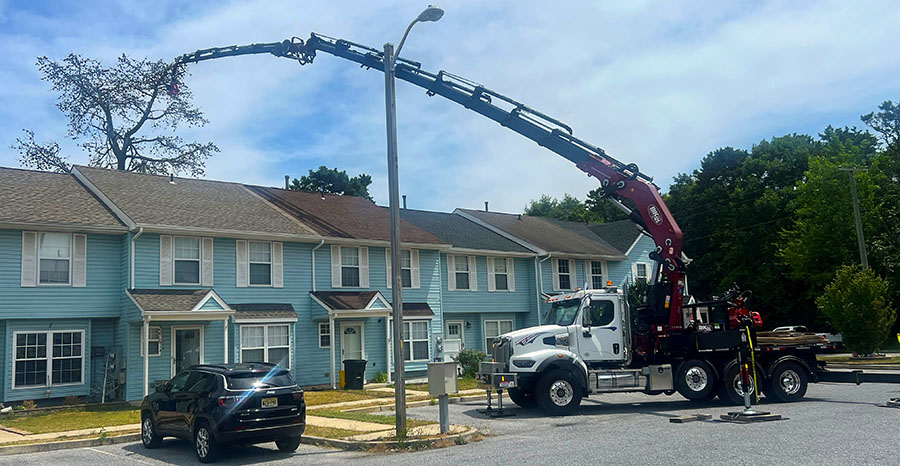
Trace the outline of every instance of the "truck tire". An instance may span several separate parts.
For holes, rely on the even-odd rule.
[[[676,376],[675,385],[676,390],[685,398],[692,401],[701,401],[711,399],[715,394],[716,377],[712,367],[706,362],[701,360],[694,359],[683,362],[679,368]]]
[[[719,389],[719,397],[723,402],[734,405],[744,405],[744,397],[741,385],[740,376],[740,366],[737,364],[733,364],[725,371],[725,375]],[[756,404],[756,383],[751,372],[750,377],[750,396],[751,404]]]
[[[520,387],[515,388],[510,388],[507,393],[511,401],[521,408],[529,409],[537,407],[537,402],[533,393],[525,391]]]
[[[582,388],[576,376],[567,370],[557,369],[549,372],[540,378],[536,385],[535,398],[539,406],[548,414],[552,416],[563,416],[571,413],[579,406],[582,396]]]
[[[767,399],[777,402],[793,402],[801,400],[804,397],[808,387],[808,377],[805,369],[795,362],[782,362],[774,368],[771,379],[764,386],[764,392]]]

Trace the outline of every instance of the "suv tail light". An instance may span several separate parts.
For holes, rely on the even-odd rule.
[[[217,399],[217,402],[218,406],[227,407],[234,406],[237,402],[237,397],[229,396],[222,396]]]
[[[304,392],[301,390],[297,391],[292,392],[293,399],[296,400],[300,401],[304,400]]]

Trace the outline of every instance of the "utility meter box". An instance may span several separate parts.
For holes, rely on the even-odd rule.
[[[446,362],[430,362],[427,369],[428,377],[429,394],[433,396],[437,396],[453,394],[458,392],[457,365],[456,361],[448,361]]]

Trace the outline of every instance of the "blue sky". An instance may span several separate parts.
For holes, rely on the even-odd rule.
[[[570,124],[577,135],[624,161],[635,162],[665,188],[677,173],[692,170],[706,153],[725,145],[748,148],[757,141],[790,132],[819,133],[827,124],[862,126],[859,116],[875,109],[882,100],[900,100],[900,60],[895,52],[900,41],[900,8],[892,1],[645,2],[445,1],[442,21],[416,25],[402,53],[432,71],[445,70],[470,78]],[[18,166],[18,154],[9,148],[24,127],[34,129],[38,140],[58,140],[73,162],[85,163],[87,158],[66,136],[66,120],[55,107],[55,96],[33,66],[38,55],[60,58],[73,51],[111,63],[119,54],[160,59],[207,47],[275,41],[316,32],[378,47],[388,41],[397,42],[409,21],[426,5],[408,1],[300,2],[277,1],[205,2],[0,1],[0,166]],[[187,82],[210,124],[183,132],[184,138],[215,142],[222,151],[208,162],[208,178],[280,186],[286,173],[296,177],[321,164],[373,175],[371,191],[381,205],[387,201],[383,75],[321,53],[311,66],[267,56],[242,57],[192,64]],[[582,196],[596,185],[570,163],[494,123],[439,97],[429,98],[418,88],[402,82],[397,84],[401,193],[409,195],[409,207],[449,211],[456,207],[478,208],[489,200],[493,210],[516,212],[541,194]]]

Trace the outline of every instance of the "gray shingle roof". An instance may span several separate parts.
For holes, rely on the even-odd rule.
[[[77,170],[138,225],[172,226],[208,230],[290,234],[314,236],[315,232],[290,217],[248,190],[241,184],[226,182],[175,177],[173,183],[169,183],[169,177],[78,166]]]
[[[19,223],[49,223],[76,226],[88,226],[126,230],[125,226],[95,197],[71,175],[0,167],[0,222]]]
[[[456,209],[541,249],[548,252],[556,254],[585,255],[601,257],[614,260],[621,260],[625,258],[622,253],[609,245],[589,238],[568,230],[539,217],[464,209]]]
[[[635,224],[630,220],[621,220],[621,221],[599,224],[590,224],[588,228],[617,249],[625,253],[641,234]]]
[[[212,289],[133,289],[128,291],[143,310],[148,312],[163,311],[189,311],[201,301]]]
[[[403,219],[436,236],[445,242],[455,247],[473,249],[512,252],[531,253],[534,252],[509,239],[467,219],[457,214],[417,210],[401,209],[400,214]]]
[[[376,295],[378,291],[317,291],[310,293],[316,298],[334,310],[363,310]]]
[[[586,238],[623,253],[625,251],[616,247],[607,241],[606,241],[604,237],[594,232],[590,227],[590,225],[582,222],[569,221],[546,218],[542,219],[559,227],[580,235]]]
[[[235,310],[235,320],[248,319],[266,319],[270,318],[277,319],[284,319],[286,318],[297,319],[297,314],[292,305],[288,303],[246,303],[242,304],[229,304],[230,307]]]

